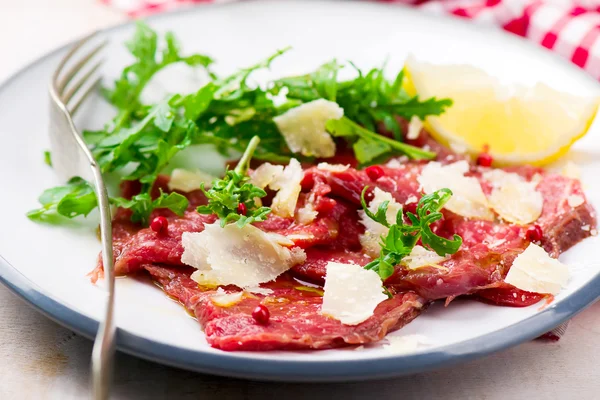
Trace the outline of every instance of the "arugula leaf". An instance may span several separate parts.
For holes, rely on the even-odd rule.
[[[138,180],[143,184],[140,194],[129,200],[113,198],[113,203],[132,209],[134,220],[146,223],[152,209],[161,207],[163,197],[152,201],[150,192],[158,175],[178,152],[194,144],[212,144],[221,153],[228,156],[252,148],[251,155],[256,159],[280,163],[288,162],[292,154],[273,121],[274,117],[304,102],[322,98],[338,102],[345,110],[346,117],[339,121],[330,121],[328,128],[332,135],[344,138],[350,142],[361,165],[368,165],[394,153],[406,154],[413,158],[432,158],[433,154],[374,133],[375,124],[380,122],[399,135],[396,116],[440,114],[449,103],[432,99],[423,102],[409,96],[402,88],[402,71],[392,83],[384,79],[382,70],[374,69],[364,75],[357,69],[359,77],[353,80],[338,81],[338,72],[344,66],[333,59],[309,75],[281,79],[273,83],[270,89],[250,84],[250,77],[255,71],[270,67],[271,63],[289,49],[279,50],[262,61],[224,77],[218,77],[208,69],[214,60],[203,54],[183,55],[174,34],[168,33],[162,38],[143,22],[139,22],[133,37],[126,45],[133,57],[133,62],[124,69],[112,88],[104,90],[106,97],[117,109],[117,116],[100,131],[84,131],[83,136],[104,173],[116,173],[124,180]],[[159,70],[175,62],[183,62],[206,69],[212,80],[194,93],[185,96],[175,95],[154,105],[141,104],[140,95],[146,85]],[[241,225],[265,219],[270,209],[254,205],[254,198],[263,196],[263,191],[249,184],[245,175],[235,171],[227,171],[222,189],[226,196],[219,200],[215,192],[215,206],[221,203],[220,216],[224,224],[235,220]],[[66,200],[60,209],[67,215],[85,214],[92,205],[73,195]],[[59,213],[58,200],[45,203],[32,217]],[[246,215],[239,215],[228,200],[232,194],[250,210]],[[284,104],[274,104],[273,95],[284,89],[288,90]],[[65,192],[59,187],[50,190],[60,194]],[[172,207],[178,211],[184,202],[180,202]],[[252,144],[256,135],[260,140]]]
[[[274,117],[285,111],[286,104],[280,107],[275,106],[271,94],[259,87],[251,87],[248,81],[251,74],[260,69],[269,68],[272,62],[289,49],[283,49],[250,67],[244,68],[226,77],[216,80],[192,95],[188,96],[183,101],[186,116],[194,120],[198,128],[198,135],[194,138],[194,143],[212,143],[220,153],[228,156],[231,150],[243,152],[253,137],[257,136],[261,139],[260,144],[255,152],[254,157],[262,160],[274,162],[288,162],[292,154],[273,121]]]
[[[158,71],[170,64],[183,61],[190,65],[207,67],[213,63],[212,59],[205,55],[197,54],[189,56],[182,56],[177,42],[173,34],[169,32],[165,36],[165,48],[162,52],[158,51],[158,34],[142,21],[137,21],[136,30],[132,39],[126,43],[126,46],[135,59],[134,63],[126,67],[112,90],[105,90],[105,94],[112,104],[125,111],[126,115],[139,106],[139,96],[145,86]]]
[[[111,199],[111,203],[124,208],[130,209],[133,213],[131,219],[134,222],[140,222],[144,225],[148,225],[149,217],[153,210],[158,209],[168,209],[180,216],[182,216],[187,208],[188,204],[188,199],[184,196],[178,193],[174,192],[168,194],[161,191],[159,197],[153,200],[152,199],[149,193],[141,193],[135,196],[130,199],[118,198]]]
[[[373,220],[389,228],[387,235],[381,237],[381,248],[380,257],[367,264],[364,268],[374,270],[384,281],[394,273],[394,266],[398,265],[404,257],[408,256],[420,239],[425,247],[435,251],[438,255],[443,256],[456,253],[462,244],[462,238],[455,234],[451,240],[436,235],[431,229],[430,225],[442,218],[441,209],[453,194],[449,189],[442,189],[422,197],[417,206],[417,214],[407,213],[408,222],[404,222],[402,210],[398,212],[395,224],[389,224],[386,215],[389,202],[385,201],[380,205],[375,213],[370,211],[364,197],[368,187],[365,187],[361,195],[361,204],[367,216]]]
[[[326,125],[327,130],[335,137],[343,137],[351,142],[354,141],[353,147],[355,155],[361,166],[372,164],[375,161],[380,157],[392,153],[397,153],[404,154],[413,159],[431,159],[435,157],[435,153],[421,149],[417,147],[402,143],[368,130],[345,116],[337,120],[329,120]]]
[[[424,245],[437,253],[438,255],[443,256],[456,253],[462,244],[462,240],[459,236],[455,234],[452,240],[441,237],[433,233],[430,227],[431,224],[443,218],[443,214],[439,211],[444,206],[451,197],[452,193],[450,189],[445,188],[428,195],[424,195],[420,200],[416,211],[417,215],[410,213],[406,214],[414,225],[419,224],[421,228],[421,240]]]
[[[50,151],[44,151],[44,163],[48,166],[52,167],[51,155]]]
[[[45,190],[38,199],[42,207],[28,212],[27,217],[35,221],[42,221],[53,222],[54,218],[52,218],[60,215],[69,218],[73,218],[80,215],[87,216],[93,209],[97,207],[97,199],[92,187],[88,182],[79,177],[74,177],[69,180],[66,185],[60,186]]]
[[[335,60],[333,60],[322,65],[312,73],[300,76],[282,78],[274,82],[274,87],[272,91],[277,94],[284,88],[288,89],[287,97],[300,100],[304,102],[309,102],[320,98],[324,98],[331,101],[336,101],[338,83],[337,78],[338,72],[343,66]]]
[[[220,219],[221,228],[231,222],[237,221],[237,226],[241,228],[247,224],[255,222],[264,221],[271,210],[269,207],[258,207],[255,200],[266,196],[266,192],[262,189],[249,182],[249,177],[247,173],[252,156],[260,141],[259,137],[255,136],[251,140],[247,148],[235,169],[226,171],[224,178],[215,180],[212,184],[212,188],[207,191],[202,184],[201,188],[208,200],[208,204],[204,206],[198,206],[197,211],[202,214],[216,214]],[[240,212],[240,208],[245,209],[245,212]]]
[[[86,216],[97,207],[97,197],[91,184],[80,177],[74,177],[68,181],[67,185],[55,187],[44,191],[38,200],[43,207],[28,212],[27,215],[31,220],[49,222],[61,222],[56,217],[62,216],[71,219],[81,215]],[[154,209],[161,208],[169,209],[178,215],[183,215],[188,205],[188,201],[186,197],[174,192],[167,194],[162,192],[157,199],[152,200],[149,193],[142,193],[135,196],[131,199],[117,198],[109,198],[111,204],[133,210],[132,222],[140,222],[147,226],[149,216]]]
[[[322,65],[312,73],[302,76],[283,78],[274,82],[272,93],[277,94],[286,89],[286,95],[289,99],[308,102],[321,98],[337,102],[344,110],[344,119],[337,122],[330,121],[329,130],[335,136],[343,136],[353,141],[355,154],[361,166],[368,165],[392,153],[400,153],[416,159],[433,158],[433,153],[428,154],[398,145],[403,139],[397,117],[409,119],[415,116],[423,120],[430,115],[440,115],[452,104],[452,100],[431,98],[421,102],[417,96],[410,96],[402,86],[405,71],[401,70],[393,81],[388,81],[384,75],[384,68],[373,68],[365,74],[353,64],[349,63],[359,75],[353,80],[338,81],[338,71],[344,67],[335,60]],[[393,133],[395,141],[375,133],[380,123]],[[351,139],[359,136],[357,141]]]

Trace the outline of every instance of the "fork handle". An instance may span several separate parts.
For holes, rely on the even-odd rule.
[[[112,243],[112,228],[110,207],[107,190],[98,165],[94,161],[91,166],[93,174],[95,189],[98,201],[100,216],[100,228],[102,247],[102,257],[105,281],[107,285],[108,293],[105,314],[105,318],[101,322],[95,340],[92,353],[92,379],[93,399],[98,400],[105,400],[109,398],[112,377],[115,348],[115,336],[116,330],[114,318],[115,276]]]

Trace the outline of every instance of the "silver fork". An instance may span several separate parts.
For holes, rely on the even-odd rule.
[[[106,40],[83,53],[82,49],[91,42],[95,34],[91,34],[78,42],[61,61],[52,77],[49,87],[50,101],[50,120],[49,129],[53,168],[61,180],[66,180],[74,176],[78,176],[93,182],[99,205],[102,249],[102,257],[108,294],[104,320],[100,324],[93,347],[92,358],[92,387],[94,399],[107,399],[109,395],[115,346],[115,326],[113,317],[115,284],[113,259],[111,217],[107,191],[102,177],[100,168],[74,124],[72,117],[101,80],[94,77],[103,60],[93,62],[107,43]]]

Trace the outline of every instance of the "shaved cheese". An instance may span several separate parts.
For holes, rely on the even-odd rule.
[[[427,195],[443,188],[448,188],[454,193],[444,207],[449,210],[459,215],[470,218],[476,218],[488,220],[493,220],[494,216],[490,209],[486,198],[479,182],[476,178],[463,176],[469,169],[468,163],[464,160],[448,165],[443,165],[438,162],[431,162],[424,167],[418,180],[423,190]]]
[[[245,292],[239,291],[240,292],[229,293],[225,292],[222,288],[219,288],[215,294],[210,297],[211,300],[215,305],[223,307],[229,307],[234,305],[240,302],[243,298]]]
[[[368,217],[363,210],[358,210],[360,222],[365,226],[365,233],[360,235],[359,239],[364,251],[372,257],[378,257],[381,249],[379,242],[382,235],[386,235],[389,229]],[[389,201],[386,215],[386,219],[389,224],[395,224],[397,213],[402,210],[402,206],[394,200],[391,194],[376,187],[373,192],[373,198],[369,204],[368,208],[372,213],[376,213],[379,206],[385,201]]]
[[[410,269],[415,269],[426,266],[437,266],[444,261],[450,258],[449,256],[439,256],[436,252],[425,249],[423,246],[417,245],[412,249],[411,253],[402,260],[402,265],[403,265]]]
[[[295,153],[300,152],[302,155],[326,158],[334,156],[336,149],[335,143],[330,135],[326,130],[326,124],[328,120],[335,119],[340,119],[344,113],[342,108],[336,103],[323,99],[319,99],[298,106],[273,119],[278,128],[291,151]]]
[[[318,215],[318,211],[315,210],[313,204],[307,203],[306,205],[298,210],[296,214],[296,221],[301,224],[306,225],[314,221]]]
[[[331,164],[323,162],[317,165],[317,169],[325,171],[334,172],[343,172],[347,170],[350,166],[349,164],[343,165],[345,164]]]
[[[584,196],[574,194],[567,197],[567,202],[570,207],[575,208],[583,204],[585,201]]]
[[[268,186],[272,190],[278,191],[272,202],[271,208],[274,214],[284,217],[293,217],[297,202],[301,189],[300,183],[303,177],[303,171],[299,162],[295,159],[291,159],[288,166],[273,165],[269,163],[265,163],[260,166],[250,174],[251,182],[255,185],[263,189]],[[308,212],[303,217],[308,223],[312,214]]]
[[[181,259],[183,263],[199,269],[192,274],[191,278],[200,284],[207,285],[235,285],[241,288],[251,288],[273,280],[296,264],[304,262],[306,258],[304,251],[298,248],[289,249],[293,242],[281,235],[265,232],[249,224],[241,228],[234,224],[229,224],[222,228],[218,222],[206,225],[204,231],[199,233],[184,232],[182,236],[182,241],[184,252]]]
[[[387,342],[383,346],[385,350],[391,353],[398,354],[403,354],[413,352],[417,350],[422,347],[426,347],[431,345],[431,344],[427,337],[423,335],[419,334],[408,334],[410,335],[396,336],[389,336],[386,338]]]
[[[404,156],[399,156],[401,157],[393,158],[391,159],[387,162],[386,167],[396,169],[402,168],[404,163],[405,164],[409,161],[408,157]]]
[[[468,149],[467,148],[464,144],[460,143],[452,142],[448,144],[450,145],[449,146],[452,151],[458,154],[464,154],[466,153]],[[447,159],[452,156],[450,155],[446,157],[448,158]]]
[[[258,294],[265,295],[269,295],[273,293],[273,290],[268,288],[264,288],[257,286],[251,286],[253,287],[248,287],[244,288],[245,292]]]
[[[321,313],[338,320],[346,325],[357,325],[371,317],[378,304],[388,298],[383,292],[381,279],[377,273],[371,270],[367,270],[358,265],[333,262],[327,262],[323,300]]]
[[[578,165],[571,161],[568,161],[563,167],[561,171],[562,175],[569,178],[576,179],[581,179],[581,169]]]
[[[179,169],[177,168],[172,171],[168,185],[169,191],[178,190],[184,192],[188,192],[199,189],[203,183],[205,188],[210,188],[212,181],[216,179],[216,177],[199,170],[191,171],[184,169]]]
[[[405,206],[406,205],[413,203],[418,203],[418,198],[416,196],[412,195],[410,197],[409,196],[405,202]]]
[[[423,123],[417,116],[413,116],[410,121],[409,125],[408,126],[408,131],[406,137],[410,140],[414,140],[418,138],[422,129],[423,129]]]
[[[522,225],[532,223],[540,217],[543,206],[543,196],[536,190],[537,182],[528,182],[518,174],[506,172],[502,170],[497,169],[484,173],[484,178],[490,182],[494,187],[489,198],[489,204],[498,215],[506,221]]]
[[[286,235],[286,239],[287,238],[294,241],[299,240],[310,240],[314,238],[314,234],[310,233],[298,233],[296,234],[290,234]]]
[[[567,283],[569,279],[569,271],[567,266],[556,259],[550,257],[546,251],[541,247],[535,244],[531,243],[524,252],[517,256],[506,277],[505,282],[518,288],[519,289],[531,292],[549,294],[557,294]]]
[[[284,167],[280,165],[273,165],[269,163],[264,163],[255,170],[250,173],[251,183],[260,188],[263,189],[269,185],[275,180],[280,177],[283,172]]]
[[[300,184],[304,175],[300,163],[295,159],[291,159],[289,163],[282,172],[269,186],[272,189],[278,191],[272,202],[271,208],[274,213],[282,217],[293,217],[301,188]]]

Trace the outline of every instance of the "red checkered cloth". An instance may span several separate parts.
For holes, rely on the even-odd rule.
[[[416,6],[427,12],[437,14],[448,14],[472,20],[476,23],[499,26],[505,30],[524,37],[549,49],[570,60],[596,78],[600,80],[600,0],[378,0],[382,2]],[[194,3],[226,2],[235,0],[98,0],[108,5],[118,8],[132,17],[140,17]],[[566,332],[568,321],[551,331],[541,337],[556,341]]]
[[[428,12],[439,14],[449,14],[474,20],[478,23],[494,25],[529,39],[556,52],[593,75],[596,79],[600,79],[600,0],[378,0],[384,2],[418,6]],[[194,3],[225,2],[230,0],[98,0],[108,5],[118,8],[132,17],[140,17]]]

